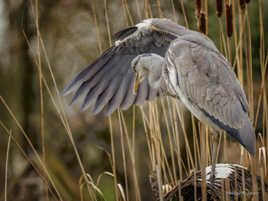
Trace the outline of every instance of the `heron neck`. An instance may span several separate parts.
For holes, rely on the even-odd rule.
[[[162,76],[164,60],[163,57],[160,56],[155,54],[153,54],[147,58],[147,65],[144,65],[147,67],[148,71],[148,78],[149,84],[151,87],[156,89],[160,87],[162,79],[163,76]]]

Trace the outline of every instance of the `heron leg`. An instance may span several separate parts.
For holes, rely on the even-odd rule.
[[[210,179],[213,183],[216,177],[216,166],[218,153],[217,153],[218,151],[219,135],[220,134],[216,133],[211,137],[212,139],[212,149],[211,154],[212,152],[211,160],[212,166],[210,178]]]

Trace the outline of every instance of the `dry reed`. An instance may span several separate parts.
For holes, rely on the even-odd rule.
[[[208,129],[197,121],[194,117],[181,110],[177,102],[171,99],[163,98],[137,110],[133,107],[131,124],[128,124],[124,113],[119,111],[108,119],[111,141],[111,148],[110,159],[112,170],[109,174],[113,177],[115,197],[116,201],[122,200],[127,201],[133,200],[141,201],[143,191],[140,187],[140,179],[145,180],[149,178],[139,178],[137,164],[140,156],[136,155],[136,143],[135,139],[137,135],[136,124],[136,117],[142,118],[143,123],[143,130],[146,140],[149,159],[148,164],[144,164],[144,168],[150,169],[153,175],[152,180],[154,196],[154,200],[163,200],[162,184],[168,184],[174,187],[180,184],[192,171],[196,172],[201,169],[202,185],[202,200],[207,200],[205,176],[205,168],[209,165],[211,160],[209,150],[208,135]],[[234,0],[225,4],[226,29],[227,35],[223,32],[221,21],[219,18],[219,28],[220,43],[224,54],[233,66],[237,68],[239,80],[244,83],[243,75],[246,74],[245,85],[248,90],[248,99],[251,108],[250,115],[256,127],[258,117],[262,115],[263,134],[262,139],[257,135],[258,147],[265,147],[263,157],[267,157],[268,127],[267,91],[266,87],[267,79],[266,72],[268,60],[268,56],[265,50],[262,9],[261,4],[263,0],[259,0],[260,42],[259,54],[261,78],[259,89],[254,82],[253,73],[250,20],[247,12],[249,0],[240,0],[237,5]],[[38,20],[38,0],[35,1],[34,11],[38,42],[38,54],[35,61],[39,74],[40,102],[40,122],[41,128],[40,133],[42,141],[42,157],[36,150],[15,115],[6,102],[4,98],[0,96],[0,100],[5,107],[32,149],[36,160],[32,160],[25,153],[16,139],[5,125],[0,120],[0,125],[14,142],[16,146],[33,167],[46,184],[47,194],[52,195],[55,200],[67,200],[55,182],[47,167],[47,161],[44,122],[43,91],[46,90],[70,141],[77,159],[82,175],[79,183],[81,200],[98,200],[98,196],[103,196],[98,186],[99,178],[96,183],[86,171],[74,141],[72,132],[62,106],[56,102],[42,70],[41,57],[44,57],[50,72],[49,76],[53,81],[53,86],[56,90],[57,98],[60,99],[60,95],[41,35]],[[256,174],[261,175],[263,201],[267,198],[265,192],[264,184],[268,177],[266,162],[249,157],[242,147],[239,164],[250,167],[253,177],[253,190],[257,191]],[[155,16],[166,17],[160,0],[156,0],[156,12],[152,7],[149,0],[144,0],[144,18]],[[202,12],[201,1],[196,0],[196,12],[198,13],[199,29],[202,33],[207,33],[207,12]],[[96,36],[98,43],[99,53],[103,53],[103,46],[100,31],[100,23],[97,17],[96,7],[93,0],[90,5],[97,32]],[[135,19],[126,0],[122,0],[122,8],[124,12],[125,21],[127,25],[133,25]],[[108,7],[109,1],[104,0],[105,8],[105,22],[110,45],[112,44]],[[122,161],[116,161],[115,135],[119,135],[122,154]],[[117,163],[123,163],[124,177],[124,187],[120,184],[117,175]],[[186,27],[190,27],[183,1],[179,1]],[[230,151],[225,135],[221,135],[221,140],[218,142],[224,141],[218,149]],[[223,12],[222,1],[218,0],[216,7],[216,15],[220,18]],[[228,190],[231,183],[225,182],[226,191],[222,191],[223,200],[229,200]],[[136,1],[136,7],[139,21],[142,17],[141,2]],[[235,9],[236,5],[246,12],[237,14]],[[228,162],[228,157],[224,154],[218,161]],[[178,19],[174,7],[172,4],[174,19]],[[239,25],[233,24],[237,16]],[[178,198],[182,197],[181,191],[179,187]],[[245,190],[245,181],[242,180],[243,190]],[[256,89],[258,93],[258,97],[254,98]],[[230,43],[232,35],[235,43]],[[253,200],[257,200],[257,196],[253,196]],[[196,192],[193,199],[197,199]],[[243,200],[248,199],[243,195]],[[255,110],[253,104],[257,105]],[[191,132],[188,131],[191,126]]]

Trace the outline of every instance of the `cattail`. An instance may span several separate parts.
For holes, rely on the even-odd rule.
[[[206,34],[206,14],[203,12],[201,12],[198,19],[199,31],[205,34]]]
[[[201,5],[201,0],[195,0],[195,6],[197,10],[197,16],[199,17],[201,11],[202,3]]]
[[[250,0],[245,0],[245,1],[247,4],[250,3]]]
[[[223,9],[222,4],[222,0],[217,0],[216,3],[216,13],[219,18],[220,16],[221,18]]]
[[[241,10],[244,10],[245,8],[245,2],[246,4],[245,0],[239,0],[239,5]]]
[[[232,14],[232,4],[226,3],[226,22],[227,36],[230,37],[232,36],[233,30],[233,26],[232,19],[233,21],[232,17],[233,19]]]

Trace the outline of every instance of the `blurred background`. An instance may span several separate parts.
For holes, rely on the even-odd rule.
[[[57,196],[47,196],[51,194],[57,194],[51,184],[46,185],[47,176],[42,179],[43,171],[36,155],[24,136],[22,130],[26,133],[35,149],[46,165],[48,171],[52,177],[57,190],[62,196],[62,200],[81,200],[79,181],[82,171],[68,133],[68,129],[61,119],[60,110],[65,112],[75,144],[86,172],[90,174],[94,181],[100,179],[98,186],[103,193],[105,200],[116,200],[113,188],[113,177],[106,172],[114,172],[111,163],[111,139],[109,129],[109,119],[102,115],[92,116],[88,113],[79,111],[81,102],[69,107],[70,96],[62,97],[58,94],[74,76],[95,59],[107,48],[111,45],[110,36],[124,27],[138,23],[142,19],[152,17],[166,17],[192,29],[199,30],[195,1],[191,0],[79,0],[1,0],[0,5],[0,137],[0,200],[4,200],[6,192],[8,200],[56,200]],[[263,70],[267,56],[267,48],[268,40],[262,36],[268,35],[268,1],[264,0],[252,1],[246,5],[246,12],[249,17],[245,24],[250,20],[251,36],[251,47],[244,46],[252,50],[252,68],[254,84],[253,93],[254,102],[252,117],[257,113],[261,114],[255,119],[256,133],[267,134],[267,128],[263,123],[267,122],[267,101],[258,102],[259,96],[267,95],[267,92],[260,94],[260,88],[267,90],[267,79],[262,87],[262,82],[267,75]],[[150,198],[149,171],[148,152],[141,114],[135,106],[124,113],[126,122],[131,129],[131,124],[134,118],[136,131],[135,140],[135,149],[137,176],[141,190],[142,200]],[[207,32],[220,50],[224,52],[219,38],[222,32],[226,38],[225,18],[224,13],[220,20],[216,14],[216,5],[214,0],[206,0],[207,10],[208,27]],[[122,153],[120,139],[120,119],[114,113],[111,119],[113,123],[115,155],[119,183],[126,184],[123,172]],[[187,132],[192,132],[191,116],[186,111],[185,116]],[[236,148],[238,153],[230,152],[228,161],[236,161],[239,157],[240,149]],[[5,170],[7,154],[9,154],[7,178],[7,190],[5,190]],[[236,2],[234,5],[238,16],[234,19],[235,26],[239,26],[239,7]],[[233,48],[228,58],[235,66],[235,48]],[[8,152],[8,135],[13,135]],[[224,29],[219,33],[221,20]],[[260,21],[260,8],[264,19]],[[229,39],[231,44],[235,43],[233,37]],[[36,170],[31,166],[31,162],[35,164]],[[234,147],[238,147],[235,143],[228,148]],[[40,84],[40,75],[44,81]],[[136,117],[132,116],[136,110]],[[264,32],[260,32],[262,26]],[[245,81],[247,75],[245,69]],[[247,90],[246,80],[244,84]],[[90,199],[85,196],[85,200]]]

